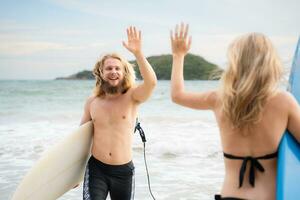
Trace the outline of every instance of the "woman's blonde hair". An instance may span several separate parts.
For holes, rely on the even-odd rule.
[[[223,83],[221,89],[221,94],[224,112],[234,127],[239,129],[248,128],[252,125],[260,121],[263,108],[268,98],[274,94],[277,88],[282,75],[282,64],[270,40],[262,34],[258,33],[251,33],[242,36],[233,41],[228,50],[228,65],[221,79]]]
[[[102,77],[103,73],[103,69],[104,65],[106,59],[111,58],[117,59],[121,62],[124,67],[124,78],[122,87],[123,87],[124,92],[125,92],[135,84],[135,72],[133,68],[133,65],[128,62],[125,58],[120,55],[116,53],[110,53],[102,56],[96,63],[93,70],[93,75],[95,76],[96,80],[96,82],[94,90],[94,94],[97,96],[101,97],[105,95],[105,93],[102,88],[101,86],[103,82],[104,81]]]

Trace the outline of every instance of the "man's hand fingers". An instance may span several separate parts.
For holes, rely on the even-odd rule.
[[[192,41],[192,37],[190,36],[188,41],[187,48],[189,50],[191,46]]]
[[[184,35],[184,39],[187,39],[189,29],[189,25],[187,24],[186,23]]]
[[[175,39],[178,39],[178,25],[176,25],[175,30]]]
[[[137,38],[138,37],[136,27],[133,27],[133,34],[134,38]]]
[[[173,32],[174,31],[170,30],[170,38],[172,43],[174,39],[173,35]]]
[[[184,23],[182,22],[180,26],[180,33],[179,37],[182,38],[184,34]]]

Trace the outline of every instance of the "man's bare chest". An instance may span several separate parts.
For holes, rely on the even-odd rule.
[[[134,105],[132,105],[132,103],[125,100],[113,101],[98,100],[94,102],[93,102],[90,107],[90,111],[92,119],[94,122],[107,124],[120,123],[128,121],[132,121],[132,117],[134,112]]]

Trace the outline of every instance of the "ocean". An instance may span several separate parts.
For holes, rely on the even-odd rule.
[[[170,81],[158,81],[158,85],[150,100],[140,106],[139,113],[139,119],[147,137],[146,152],[152,191],[157,200],[204,200],[212,199],[214,194],[220,192],[224,174],[224,166],[218,128],[213,113],[209,111],[201,111],[182,107],[171,102],[170,95]],[[44,151],[62,139],[79,125],[85,101],[92,91],[95,81],[38,80],[14,81],[2,81],[0,83],[0,200],[10,199],[19,182],[26,173],[40,157]],[[133,161],[135,165],[135,199],[142,200],[151,199],[148,187],[143,155],[143,145],[138,134],[135,134],[133,144]],[[191,91],[203,91],[215,89],[219,86],[219,81],[185,81],[186,88]],[[82,200],[82,183],[80,186],[66,193],[58,200]]]

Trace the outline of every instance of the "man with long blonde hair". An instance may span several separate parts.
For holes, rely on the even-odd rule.
[[[130,200],[133,196],[133,184],[134,166],[132,162],[132,151],[131,147],[132,141],[132,135],[134,130],[136,117],[137,117],[138,106],[149,98],[157,82],[156,76],[152,68],[142,53],[141,36],[141,31],[137,31],[136,27],[128,27],[127,32],[128,42],[123,42],[123,46],[135,55],[143,80],[142,84],[135,85],[135,78],[133,66],[121,56],[119,54],[113,53],[104,55],[96,64],[93,71],[96,80],[96,84],[93,95],[87,99],[82,117],[81,124],[86,122],[92,120],[94,127],[92,150],[92,155],[87,164],[83,188],[83,200],[105,200],[109,192],[111,200]]]
[[[184,87],[183,70],[184,58],[191,46],[191,39],[188,35],[188,25],[182,24],[175,27],[175,33],[171,33],[171,41],[173,57],[173,61],[171,81],[171,95],[173,102],[191,108],[203,110],[213,110],[219,127],[223,152],[224,152],[225,174],[221,195],[215,195],[215,199],[220,200],[224,199],[231,200],[247,199],[264,200],[275,200],[276,184],[277,151],[282,135],[287,128],[300,143],[300,108],[294,97],[289,92],[278,90],[278,84],[282,74],[282,66],[276,52],[269,39],[262,34],[254,33],[244,35],[236,39],[231,45],[228,51],[228,66],[223,75],[222,80],[222,85],[219,90],[199,93],[185,91]]]

